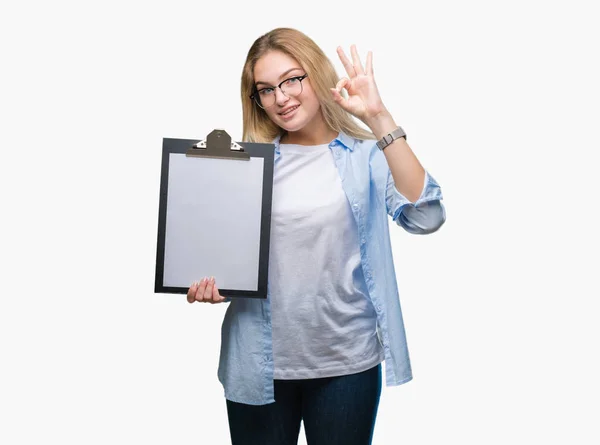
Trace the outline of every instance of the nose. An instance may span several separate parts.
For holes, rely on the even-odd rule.
[[[282,105],[286,103],[289,99],[289,97],[284,94],[281,90],[280,88],[275,88],[275,92],[276,102],[278,105]]]

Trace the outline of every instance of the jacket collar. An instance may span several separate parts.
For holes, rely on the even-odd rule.
[[[340,131],[335,139],[330,143],[330,147],[335,143],[339,143],[345,148],[352,152],[354,149],[354,145],[356,142],[356,140],[342,131]],[[275,152],[279,157],[281,154],[280,149],[280,145],[281,133],[271,142],[275,145]]]
[[[351,152],[354,150],[354,146],[357,140],[341,131],[338,135],[335,140],[342,144],[345,148],[349,149]]]

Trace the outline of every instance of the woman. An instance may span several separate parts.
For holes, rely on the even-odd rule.
[[[423,168],[407,144],[405,136],[384,105],[375,84],[370,51],[363,67],[355,46],[351,46],[351,62],[340,47],[337,52],[349,77],[338,80],[335,69],[321,49],[306,35],[294,29],[277,28],[257,39],[249,50],[242,75],[243,141],[275,143],[275,157],[268,299],[224,298],[219,293],[214,278],[195,283],[189,289],[188,300],[214,303],[230,301],[222,326],[221,351],[218,376],[224,387],[232,444],[296,445],[302,419],[309,445],[365,445],[371,443],[381,389],[381,362],[386,361],[386,385],[399,385],[412,379],[389,236],[388,215],[405,230],[419,235],[434,232],[446,221],[441,191],[435,180]],[[360,119],[372,132],[361,128],[354,118]]]

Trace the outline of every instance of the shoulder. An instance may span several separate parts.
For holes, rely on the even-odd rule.
[[[377,141],[374,139],[362,139],[351,136],[341,131],[336,139],[339,142],[347,148],[347,153],[355,159],[360,158],[358,165],[366,167],[375,164],[378,167],[388,166],[385,157],[376,145]]]
[[[359,153],[359,156],[363,156],[367,158],[370,164],[380,165],[383,161],[387,167],[385,156],[381,150],[377,146],[377,140],[371,139],[361,140],[363,139],[354,139],[354,148],[353,152]]]
[[[355,139],[354,149],[351,154],[355,156],[358,162],[354,162],[354,164],[358,164],[363,168],[368,169],[371,180],[377,183],[387,183],[389,174],[389,166],[386,158],[383,152],[376,146],[377,140],[371,139],[363,140],[359,139]]]
[[[361,139],[351,138],[353,143],[352,152],[356,153],[362,156],[366,156],[370,158],[375,154],[380,151],[377,147],[376,144],[377,141],[368,139],[366,140]]]
[[[365,139],[367,140],[353,138],[355,142],[355,147],[359,149],[365,149],[370,150],[374,148],[377,148],[376,143],[377,141],[370,139]]]

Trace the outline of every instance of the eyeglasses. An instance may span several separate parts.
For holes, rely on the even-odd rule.
[[[267,87],[259,90],[255,87],[254,93],[249,98],[254,99],[258,106],[264,109],[270,107],[275,104],[276,98],[275,89],[279,88],[284,95],[288,97],[297,96],[301,94],[303,90],[302,86],[302,82],[309,74],[303,74],[305,75],[292,77],[285,80],[275,87]]]

